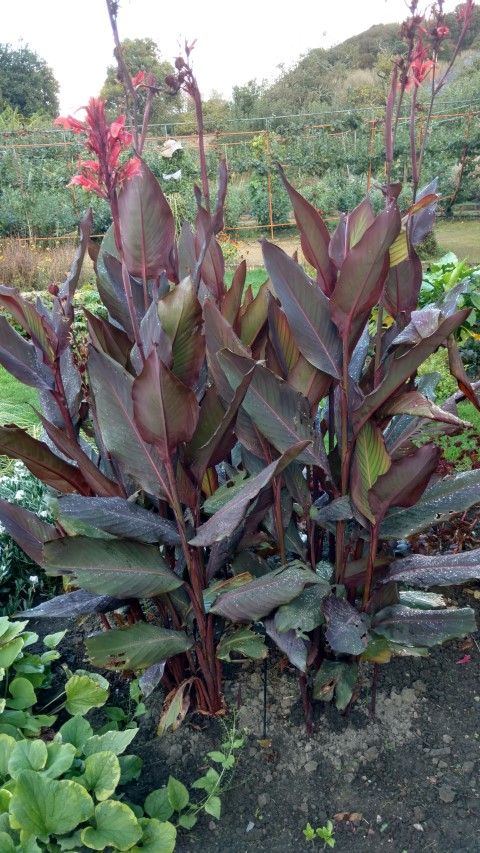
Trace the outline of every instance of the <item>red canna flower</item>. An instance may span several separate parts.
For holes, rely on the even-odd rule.
[[[135,89],[140,86],[143,82],[145,77],[145,71],[141,70],[135,76],[131,78],[132,85],[134,89]]]
[[[85,134],[85,147],[96,159],[79,160],[79,173],[70,180],[69,185],[79,185],[111,202],[117,191],[126,180],[140,172],[141,164],[137,158],[132,158],[121,164],[120,155],[131,145],[132,135],[125,127],[125,115],[120,115],[117,120],[108,125],[105,110],[105,100],[98,98],[91,98],[86,108],[85,123],[70,116],[57,118],[54,123],[74,132],[74,134]]]
[[[420,33],[413,57],[409,68],[410,75],[404,90],[408,92],[413,84],[418,87],[428,75],[430,71],[435,65],[433,61],[426,58],[428,55],[428,46],[424,45],[422,36]]]

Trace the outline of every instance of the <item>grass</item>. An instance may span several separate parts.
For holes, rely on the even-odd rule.
[[[260,268],[256,268],[247,270],[245,290],[250,285],[252,289],[254,296],[258,293],[260,286],[267,280],[268,276],[264,269]],[[234,272],[226,270],[225,275],[225,281],[228,287],[230,286]]]
[[[38,395],[36,390],[24,385],[18,381],[2,367],[0,365],[0,424],[14,423],[19,426],[28,429],[38,424],[38,420],[31,406],[38,408]]]
[[[453,221],[440,220],[435,227],[435,234],[439,247],[439,254],[442,255],[449,251],[455,253],[460,260],[466,259],[469,263],[473,265],[480,262],[480,224],[479,220]]]

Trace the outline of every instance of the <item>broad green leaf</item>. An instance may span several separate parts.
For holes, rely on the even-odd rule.
[[[138,734],[138,729],[127,729],[123,731],[108,731],[101,735],[94,735],[87,740],[83,747],[83,754],[87,757],[96,753],[108,751],[112,752],[117,756],[124,752],[134,738]]]
[[[27,832],[39,837],[51,835],[64,835],[70,832],[93,814],[94,806],[92,799],[85,789],[76,782],[63,780],[59,781],[50,779],[32,770],[23,770],[19,777],[10,804],[10,813],[17,825]]]
[[[169,568],[159,552],[157,547],[127,540],[105,540],[82,537],[65,537],[46,544],[43,549],[43,564],[49,574],[56,575],[72,574],[79,584],[88,591],[99,594],[114,595],[119,598],[144,597],[165,593],[180,586],[183,582]]]
[[[5,832],[0,831],[0,848],[2,851],[2,853],[17,853],[17,848],[13,840],[10,835]]]
[[[97,800],[102,801],[107,799],[112,796],[119,782],[121,773],[119,761],[116,755],[109,751],[100,751],[92,754],[86,757],[84,772],[86,787],[94,795]]]
[[[75,748],[78,756],[81,751],[85,743],[93,734],[93,729],[89,723],[82,715],[77,714],[63,724],[59,730],[63,742],[72,744]]]
[[[319,287],[315,286],[299,264],[278,247],[264,240],[262,246],[265,265],[276,293],[280,300],[299,349],[308,361],[318,369],[336,378],[340,378],[341,352],[341,342],[334,324],[331,319],[328,299]]]
[[[176,812],[180,812],[185,809],[189,802],[189,795],[188,790],[182,782],[171,776],[170,775],[167,785],[167,793],[170,804]]]
[[[213,816],[218,820],[220,820],[221,812],[221,801],[218,796],[210,797],[204,807],[204,811],[208,814]]]
[[[359,432],[355,446],[352,463],[351,480],[351,492],[352,498],[360,512],[375,525],[375,519],[368,501],[368,494],[380,475],[385,474],[391,466],[391,459],[385,447],[385,443],[380,429],[371,421],[367,421]]]
[[[118,760],[119,760],[121,775],[119,785],[125,785],[132,780],[136,780],[140,777],[143,765],[143,761],[139,756],[133,755],[121,755]]]
[[[58,778],[68,771],[72,765],[75,757],[76,752],[75,745],[68,743],[60,743],[55,742],[47,744],[47,761],[42,770],[42,774],[50,778],[54,779]]]
[[[154,348],[146,360],[141,373],[134,381],[132,388],[133,407],[135,422],[144,441],[155,446],[163,462],[169,460],[181,442],[186,442],[192,438],[199,419],[199,406],[194,392],[175,376],[161,360]]]
[[[15,622],[11,622],[8,616],[0,617],[0,645],[9,642],[23,632],[29,620]]]
[[[230,634],[224,634],[217,647],[216,655],[219,659],[229,661],[231,660],[230,656],[232,652],[240,653],[255,660],[259,660],[267,657],[268,651],[263,641],[262,637],[254,633],[250,628],[246,627],[238,630]]]
[[[414,590],[400,590],[398,594],[399,603],[409,607],[424,609],[430,609],[445,608],[447,605],[447,600],[443,595],[436,593]]]
[[[309,583],[316,584],[318,580],[315,574],[307,569],[292,567],[284,569],[278,569],[237,589],[231,590],[219,596],[211,609],[212,612],[236,622],[248,622],[257,621],[270,613],[277,607],[294,599],[304,588]]]
[[[6,778],[8,771],[8,763],[17,742],[15,738],[3,733],[0,736],[0,777]]]
[[[188,830],[192,829],[196,824],[198,819],[196,815],[187,813],[179,816],[176,824]]]
[[[405,538],[424,530],[432,525],[438,525],[445,521],[449,521],[454,513],[461,512],[480,502],[480,470],[463,471],[443,478],[426,490],[414,506],[408,509],[392,508],[387,514],[380,528],[380,535],[382,539]]]
[[[175,810],[170,802],[167,788],[163,788],[152,791],[147,797],[144,804],[145,811],[151,818],[155,818],[162,822],[167,821],[173,815]]]
[[[395,643],[411,646],[423,646],[430,647],[448,640],[461,637],[476,630],[474,611],[470,608],[451,608],[444,610],[422,610],[401,605],[392,605],[376,613],[372,620],[372,628],[378,634]]]
[[[416,587],[441,586],[448,586],[480,579],[480,567],[479,552],[477,548],[476,550],[432,556],[413,555],[392,563],[387,574],[382,582],[394,581]]]
[[[0,646],[0,666],[4,669],[8,669],[17,657],[17,656],[21,651],[24,645],[23,641],[19,636],[4,645]]]
[[[168,822],[161,822],[154,818],[152,819],[140,819],[140,825],[143,831],[143,835],[141,841],[141,847],[136,846],[132,848],[132,853],[171,853],[175,850],[177,833],[174,825]]]
[[[24,710],[32,707],[36,704],[37,700],[35,692],[31,683],[28,679],[20,677],[16,677],[9,686],[9,691],[12,697],[11,699],[7,698],[6,703],[7,707],[19,710]]]
[[[7,817],[7,823],[8,821],[8,816],[9,804],[12,794],[12,792],[4,785],[0,790],[0,830],[2,827],[2,823],[1,825],[2,818]]]
[[[84,675],[73,675],[67,682],[65,686],[66,699],[65,708],[72,715],[81,714],[85,714],[94,707],[102,707],[107,700],[109,693],[109,689],[101,686],[88,676]]]
[[[352,697],[358,675],[358,665],[355,663],[350,663],[327,661],[323,661],[322,665],[316,674],[313,687],[313,698],[323,701],[331,701],[335,692],[336,700],[336,707],[340,710],[344,710],[349,703]]]
[[[106,800],[95,807],[94,822],[96,826],[88,826],[81,832],[81,840],[84,845],[94,850],[103,851],[109,847],[124,851],[129,850],[142,836],[142,830],[139,823],[132,810],[126,805],[118,801]]]
[[[38,738],[37,740],[24,740],[17,742],[15,747],[12,752],[8,765],[8,773],[14,779],[18,779],[23,770],[27,770],[37,771],[41,770],[46,766],[48,756],[46,743]]]
[[[90,637],[86,641],[87,651],[92,662],[96,666],[111,669],[123,669],[130,670],[145,669],[160,661],[165,660],[189,649],[192,643],[185,633],[166,629],[144,622],[138,622],[133,624]]]
[[[270,464],[259,474],[252,479],[238,492],[236,496],[215,513],[209,521],[199,527],[195,536],[188,543],[196,546],[211,545],[215,542],[223,540],[235,530],[243,519],[250,503],[259,493],[277,475],[304,450],[308,442],[300,442],[287,450],[281,457]]]
[[[224,507],[228,503],[247,485],[253,480],[253,476],[248,474],[246,470],[241,470],[231,474],[224,484],[223,482],[214,493],[206,499],[203,505],[203,510],[206,514],[211,515]]]

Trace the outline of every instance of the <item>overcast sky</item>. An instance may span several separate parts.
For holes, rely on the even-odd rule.
[[[241,85],[251,79],[274,79],[278,65],[282,63],[288,68],[311,48],[331,46],[378,23],[399,22],[407,15],[404,0],[305,0],[296,3],[289,0],[216,0],[186,0],[162,3],[157,0],[121,0],[118,22],[121,38],[154,38],[164,59],[173,60],[185,38],[189,40],[198,39],[194,54],[194,67],[202,92],[207,97],[213,88],[230,97],[232,85]],[[0,41],[17,47],[20,39],[49,63],[60,85],[61,114],[71,113],[99,92],[105,77],[107,65],[112,64],[112,40],[105,0],[20,0],[8,3],[4,0],[0,31]],[[453,10],[460,0],[445,0],[446,11]]]

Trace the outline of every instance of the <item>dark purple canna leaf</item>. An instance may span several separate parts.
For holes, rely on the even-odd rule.
[[[316,435],[306,399],[287,383],[277,377],[269,370],[257,364],[254,369],[253,376],[245,396],[242,406],[257,427],[268,440],[281,454],[291,446],[307,439],[310,444],[299,457],[300,462],[319,466],[327,474],[329,469],[322,438]],[[252,361],[225,350],[218,354],[218,359],[232,387],[237,388],[246,372],[249,372]]]
[[[252,479],[227,503],[208,521],[199,528],[194,538],[190,540],[190,545],[203,546],[211,545],[231,535],[232,533],[243,520],[250,502],[255,499],[262,489],[266,487],[274,477],[281,473],[283,469],[301,454],[309,442],[301,442],[289,448],[279,459],[267,466],[265,470]]]
[[[411,224],[410,239],[413,246],[418,245],[429,233],[434,225],[436,209],[438,202],[437,187],[439,178],[435,178],[432,182],[423,188],[417,195],[416,203],[427,197],[435,194],[435,199],[412,217]]]
[[[336,271],[330,259],[329,252],[330,235],[328,229],[317,210],[289,183],[281,166],[277,164],[281,177],[292,204],[296,221],[300,232],[302,251],[307,261],[317,272],[317,281],[324,293],[328,296],[332,294],[336,279]]]
[[[221,312],[227,321],[231,325],[235,328],[235,322],[241,305],[246,276],[247,268],[246,261],[244,259],[237,268],[233,276],[231,285],[226,293],[221,306]]]
[[[381,294],[389,267],[389,259],[388,250],[400,231],[401,224],[400,215],[396,202],[392,201],[379,215],[357,243],[348,253],[342,266],[331,302],[331,315],[342,337],[348,341],[350,350],[354,348],[363,330],[371,310],[378,301]]]
[[[133,382],[132,393],[134,417],[138,429],[144,441],[153,444],[164,462],[170,459],[180,443],[191,439],[197,425],[199,414],[199,406],[194,392],[176,377],[161,361],[155,349],[146,359],[142,372]]]
[[[65,461],[53,453],[45,443],[36,439],[26,431],[13,425],[0,426],[0,454],[21,460],[34,476],[53,488],[65,494],[75,492],[85,495],[91,494],[91,490],[80,469]]]
[[[422,281],[422,267],[420,259],[412,248],[409,257],[390,269],[384,293],[384,304],[386,311],[402,325],[409,321],[411,313],[416,309]]]
[[[333,380],[330,375],[321,371],[316,368],[300,353],[299,357],[295,365],[288,375],[288,384],[305,397],[309,401],[312,418],[316,417],[319,402],[327,395]]]
[[[316,583],[317,579],[315,574],[306,568],[291,567],[284,569],[278,569],[239,587],[219,595],[210,611],[236,622],[255,622],[266,616],[279,606],[287,603],[297,596],[308,583]]]
[[[462,420],[456,416],[436,405],[417,390],[409,390],[389,398],[380,410],[379,414],[380,418],[385,416],[410,415],[419,418],[426,418],[446,423],[464,429],[468,426],[467,422]]]
[[[80,536],[78,537],[64,537],[44,544],[41,564],[50,575],[57,576],[68,574],[73,577],[78,585],[90,592],[105,595],[113,595],[120,599],[143,598],[161,594],[173,590],[182,585],[182,580],[168,568],[157,547],[127,540],[107,539],[96,539]]]
[[[245,347],[235,333],[232,327],[225,319],[213,303],[207,300],[203,307],[205,326],[205,335],[207,350],[207,357],[209,372],[219,395],[224,403],[230,403],[233,399],[234,393],[217,360],[217,355],[220,350],[226,348],[239,355],[247,357],[251,355],[249,348]]]
[[[196,270],[200,267],[201,279],[207,289],[213,296],[217,303],[221,303],[225,292],[225,285],[224,281],[225,265],[222,251],[214,236],[220,229],[216,228],[214,220],[201,205],[199,205],[195,225],[195,250],[197,259]],[[195,270],[192,277],[194,284],[197,274]]]
[[[119,219],[123,253],[128,272],[141,280],[156,279],[169,267],[169,258],[175,236],[175,226],[173,216],[167,201],[156,178],[147,165],[142,161],[141,172],[125,182],[118,196]]]
[[[298,347],[312,365],[334,377],[339,378],[341,366],[341,343],[336,329],[330,318],[329,301],[319,288],[315,287],[301,267],[280,248],[264,240],[262,246],[265,264],[275,290],[280,300]]]
[[[240,338],[247,347],[252,347],[258,337],[266,322],[268,313],[268,284],[266,281],[260,288],[257,294],[241,317],[240,324]]]
[[[59,300],[55,300],[54,315],[58,320],[58,326],[56,326],[57,336],[59,333],[59,324],[63,323],[62,316],[68,316],[73,322],[73,300],[80,278],[83,262],[88,248],[93,222],[93,212],[90,207],[79,222],[80,240],[71,269],[70,273],[60,289],[59,296]],[[62,311],[56,314],[55,309],[60,306],[60,300],[65,300],[62,304]],[[64,345],[66,346],[68,339],[66,335]]]
[[[42,388],[49,390],[54,388],[53,374],[49,376],[45,371],[41,372],[39,367],[36,350],[33,344],[21,337],[4,316],[0,316],[0,364],[18,380],[24,384],[37,389]]]
[[[86,643],[87,650],[91,663],[95,666],[115,670],[130,670],[147,669],[191,648],[192,643],[184,633],[165,629],[143,622],[138,622],[134,624],[116,629],[87,638]]]
[[[143,357],[140,353],[136,343],[132,348],[130,352],[130,360],[138,375],[143,368],[144,359],[148,357],[155,347],[159,356],[166,366],[171,369],[173,360],[172,345],[170,339],[162,327],[158,315],[158,302],[152,301],[148,310],[143,317],[139,328],[140,337],[143,347]]]
[[[128,335],[119,328],[112,325],[112,324],[101,317],[96,316],[84,308],[84,312],[87,322],[87,327],[91,343],[96,349],[105,353],[124,367],[126,367],[132,345]]]
[[[465,370],[459,350],[453,335],[450,335],[447,341],[449,360],[450,372],[457,381],[460,390],[470,402],[474,405],[476,409],[480,411],[480,400],[474,390]]]
[[[459,638],[471,632],[476,630],[474,611],[470,608],[458,608],[423,610],[407,607],[403,605],[393,605],[382,610],[375,614],[372,620],[372,630],[392,642],[415,647],[423,646],[430,647],[450,639]]]
[[[195,239],[190,224],[185,221],[182,226],[178,243],[178,259],[179,279],[182,280],[193,275],[196,264],[195,245]]]
[[[369,621],[367,615],[361,613],[344,599],[338,598],[333,594],[323,600],[323,612],[327,621],[326,639],[333,650],[339,653],[357,655],[361,654],[367,646]]]
[[[409,509],[397,508],[389,510],[380,528],[380,535],[382,539],[405,538],[422,531],[433,525],[437,525],[450,520],[455,513],[462,512],[477,504],[480,504],[480,469],[460,472],[454,476],[448,476],[437,482],[426,490],[414,506]]]
[[[148,697],[156,689],[164,675],[166,660],[162,660],[147,668],[142,674],[139,679],[139,687],[144,698]]]
[[[203,323],[202,308],[194,291],[190,279],[185,279],[158,302],[158,314],[162,328],[170,340],[172,349],[173,361],[172,371],[184,384],[191,388],[196,386],[205,357],[205,339],[203,331]]]
[[[381,523],[389,506],[412,507],[420,498],[429,484],[431,478],[437,467],[440,456],[440,449],[432,444],[425,444],[413,454],[402,458],[392,464],[385,473],[380,475],[368,493],[368,499],[376,524]]]
[[[291,630],[281,633],[275,628],[274,618],[272,617],[264,620],[264,624],[266,632],[284,655],[286,655],[291,664],[305,674],[307,666],[306,662],[307,658],[308,646],[304,639],[297,637],[295,630]]]
[[[116,249],[114,243],[113,231],[109,229],[103,239],[97,263],[97,286],[101,300],[108,312],[110,318],[124,330],[130,340],[134,341],[134,335],[132,323],[125,292],[122,273],[122,266],[115,253]],[[139,323],[144,311],[144,299],[142,290],[133,278],[130,279],[134,309]]]
[[[341,212],[337,226],[331,238],[329,246],[329,256],[335,266],[338,270],[342,268],[346,253],[346,247],[348,214]]]
[[[425,360],[430,355],[436,350],[454,330],[460,327],[470,312],[470,309],[463,309],[441,322],[437,330],[404,353],[403,349],[396,351],[393,357],[384,367],[384,377],[378,386],[370,393],[353,413],[356,431],[358,431],[363,424],[391,395],[395,393]]]
[[[104,445],[113,457],[122,467],[143,489],[154,495],[160,494],[169,495],[166,473],[157,451],[143,439],[139,427],[135,421],[133,409],[132,390],[134,379],[122,367],[105,355],[91,350],[88,363],[93,399]]]
[[[43,543],[61,536],[57,528],[41,519],[34,513],[18,505],[12,504],[0,498],[0,521],[4,528],[29,557],[40,565],[42,561],[42,555]]]
[[[268,301],[268,309],[269,335],[277,358],[281,368],[283,378],[286,379],[289,373],[297,363],[300,353],[284,312],[278,305],[274,298],[270,295]]]
[[[177,528],[172,522],[124,498],[118,497],[107,498],[103,497],[87,498],[76,496],[68,496],[59,500],[60,517],[74,519],[119,538],[127,538],[146,543],[156,543],[160,542],[172,546],[179,545],[181,541]]]
[[[466,583],[473,580],[480,580],[480,549],[470,551],[431,556],[413,555],[392,563],[387,574],[382,583],[393,581],[407,584],[414,587],[447,586],[455,584]]]
[[[58,353],[58,339],[54,330],[44,312],[37,310],[33,305],[23,298],[19,292],[13,288],[0,285],[0,305],[8,311],[29,336],[43,354],[43,360],[45,364],[52,365]]]
[[[106,595],[98,595],[79,589],[66,594],[61,595],[42,603],[36,607],[23,611],[21,615],[30,618],[76,618],[94,613],[103,613],[118,609],[125,605],[126,601]]]

